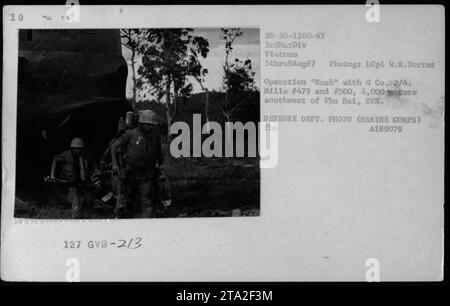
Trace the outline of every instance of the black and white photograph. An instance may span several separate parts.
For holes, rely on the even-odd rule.
[[[445,133],[445,8],[441,5],[389,5],[377,2],[346,5],[91,5],[74,2],[52,6],[11,5],[3,7],[2,184],[0,277],[9,282],[197,282],[200,290],[174,285],[167,301],[209,303],[227,301],[275,301],[281,294],[260,284],[267,282],[440,282],[444,279],[445,213],[444,197]],[[256,286],[240,289],[229,284],[220,287],[202,287],[205,282],[257,282]]]
[[[255,28],[237,28],[104,29],[25,29],[19,31],[16,186],[15,217],[46,219],[81,219],[256,216],[260,213],[260,182],[259,157],[248,148],[256,145],[255,133],[259,119],[259,30]],[[238,122],[255,130],[244,135],[232,126],[225,126],[225,122]],[[226,146],[235,143],[233,156],[225,156]],[[236,137],[246,137],[244,148],[239,142]],[[179,123],[183,123],[178,131],[170,132]],[[228,132],[235,135],[225,139]]]

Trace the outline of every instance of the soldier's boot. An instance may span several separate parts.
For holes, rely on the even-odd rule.
[[[151,218],[155,217],[155,211],[153,207],[151,206],[146,206],[143,208],[142,217],[143,218]]]
[[[83,218],[83,214],[81,210],[79,209],[72,209],[71,213],[72,215],[72,219],[79,219]]]
[[[115,218],[117,219],[126,218],[128,213],[130,209],[130,203],[131,201],[129,193],[126,192],[126,190],[121,190],[116,198],[116,206],[114,210]]]
[[[79,191],[77,188],[73,188],[71,192],[72,192],[72,202],[71,213],[72,219],[77,219],[81,218],[81,217],[82,198]]]
[[[127,211],[125,207],[120,207],[122,208],[116,208],[114,209],[115,219],[121,219],[126,217],[127,215]]]

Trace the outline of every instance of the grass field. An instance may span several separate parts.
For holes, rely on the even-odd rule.
[[[260,175],[258,158],[174,158],[167,154],[166,160],[163,168],[168,176],[170,181],[173,194],[173,203],[169,208],[159,207],[156,212],[156,217],[162,218],[185,217],[218,217],[236,215],[254,216],[259,215],[260,201]],[[34,190],[17,190],[15,217],[22,218],[55,219],[65,219],[71,217],[70,205],[65,198],[63,189],[57,190],[53,185],[46,185]],[[114,218],[113,207],[96,203],[92,208],[85,211],[85,218]]]

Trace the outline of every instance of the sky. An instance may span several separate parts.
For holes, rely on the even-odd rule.
[[[203,68],[208,69],[208,73],[205,78],[205,86],[210,90],[222,90],[223,66],[225,55],[225,43],[220,28],[194,28],[194,35],[203,37],[208,40],[210,50],[206,59],[200,58]],[[237,38],[233,44],[233,50],[230,55],[230,59],[238,58],[242,60],[252,59],[252,68],[255,73],[255,84],[260,89],[260,66],[259,29],[249,28],[241,28],[243,35]],[[131,96],[132,90],[131,73],[129,72],[127,84],[127,97]],[[201,87],[195,80],[191,79],[195,93],[201,92]],[[130,51],[123,46],[122,51],[123,55],[129,64]]]

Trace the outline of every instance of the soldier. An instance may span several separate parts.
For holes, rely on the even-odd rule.
[[[123,117],[121,117],[118,122],[118,126],[117,137],[112,139],[109,144],[100,161],[100,164],[103,169],[112,167],[111,154],[111,146],[126,130],[126,126]],[[111,175],[111,189],[113,194],[117,196],[119,194],[120,184],[120,176],[115,175]],[[122,148],[118,148],[117,157],[119,165],[119,168],[123,168],[122,165],[123,161],[122,154]]]
[[[112,166],[113,172],[116,176],[120,174],[120,169],[117,158],[117,154],[119,147],[125,147],[125,175],[126,179],[122,181],[117,211],[121,213],[118,217],[124,216],[123,211],[130,211],[131,198],[134,191],[139,193],[140,204],[135,209],[136,213],[141,213],[145,209],[147,217],[152,217],[156,203],[154,194],[157,187],[158,166],[162,165],[163,161],[161,149],[161,142],[159,132],[157,127],[158,121],[156,114],[150,110],[144,110],[139,113],[138,127],[128,131],[118,138],[111,146]]]
[[[82,214],[82,210],[93,205],[94,197],[92,190],[86,185],[92,183],[91,176],[97,172],[97,167],[94,161],[93,154],[85,150],[84,141],[80,138],[75,138],[71,141],[70,150],[65,151],[54,157],[50,177],[54,181],[56,178],[71,182],[70,183],[68,195],[68,200],[72,205],[72,218],[80,218]],[[59,174],[57,178],[56,172],[59,167],[60,169]]]

